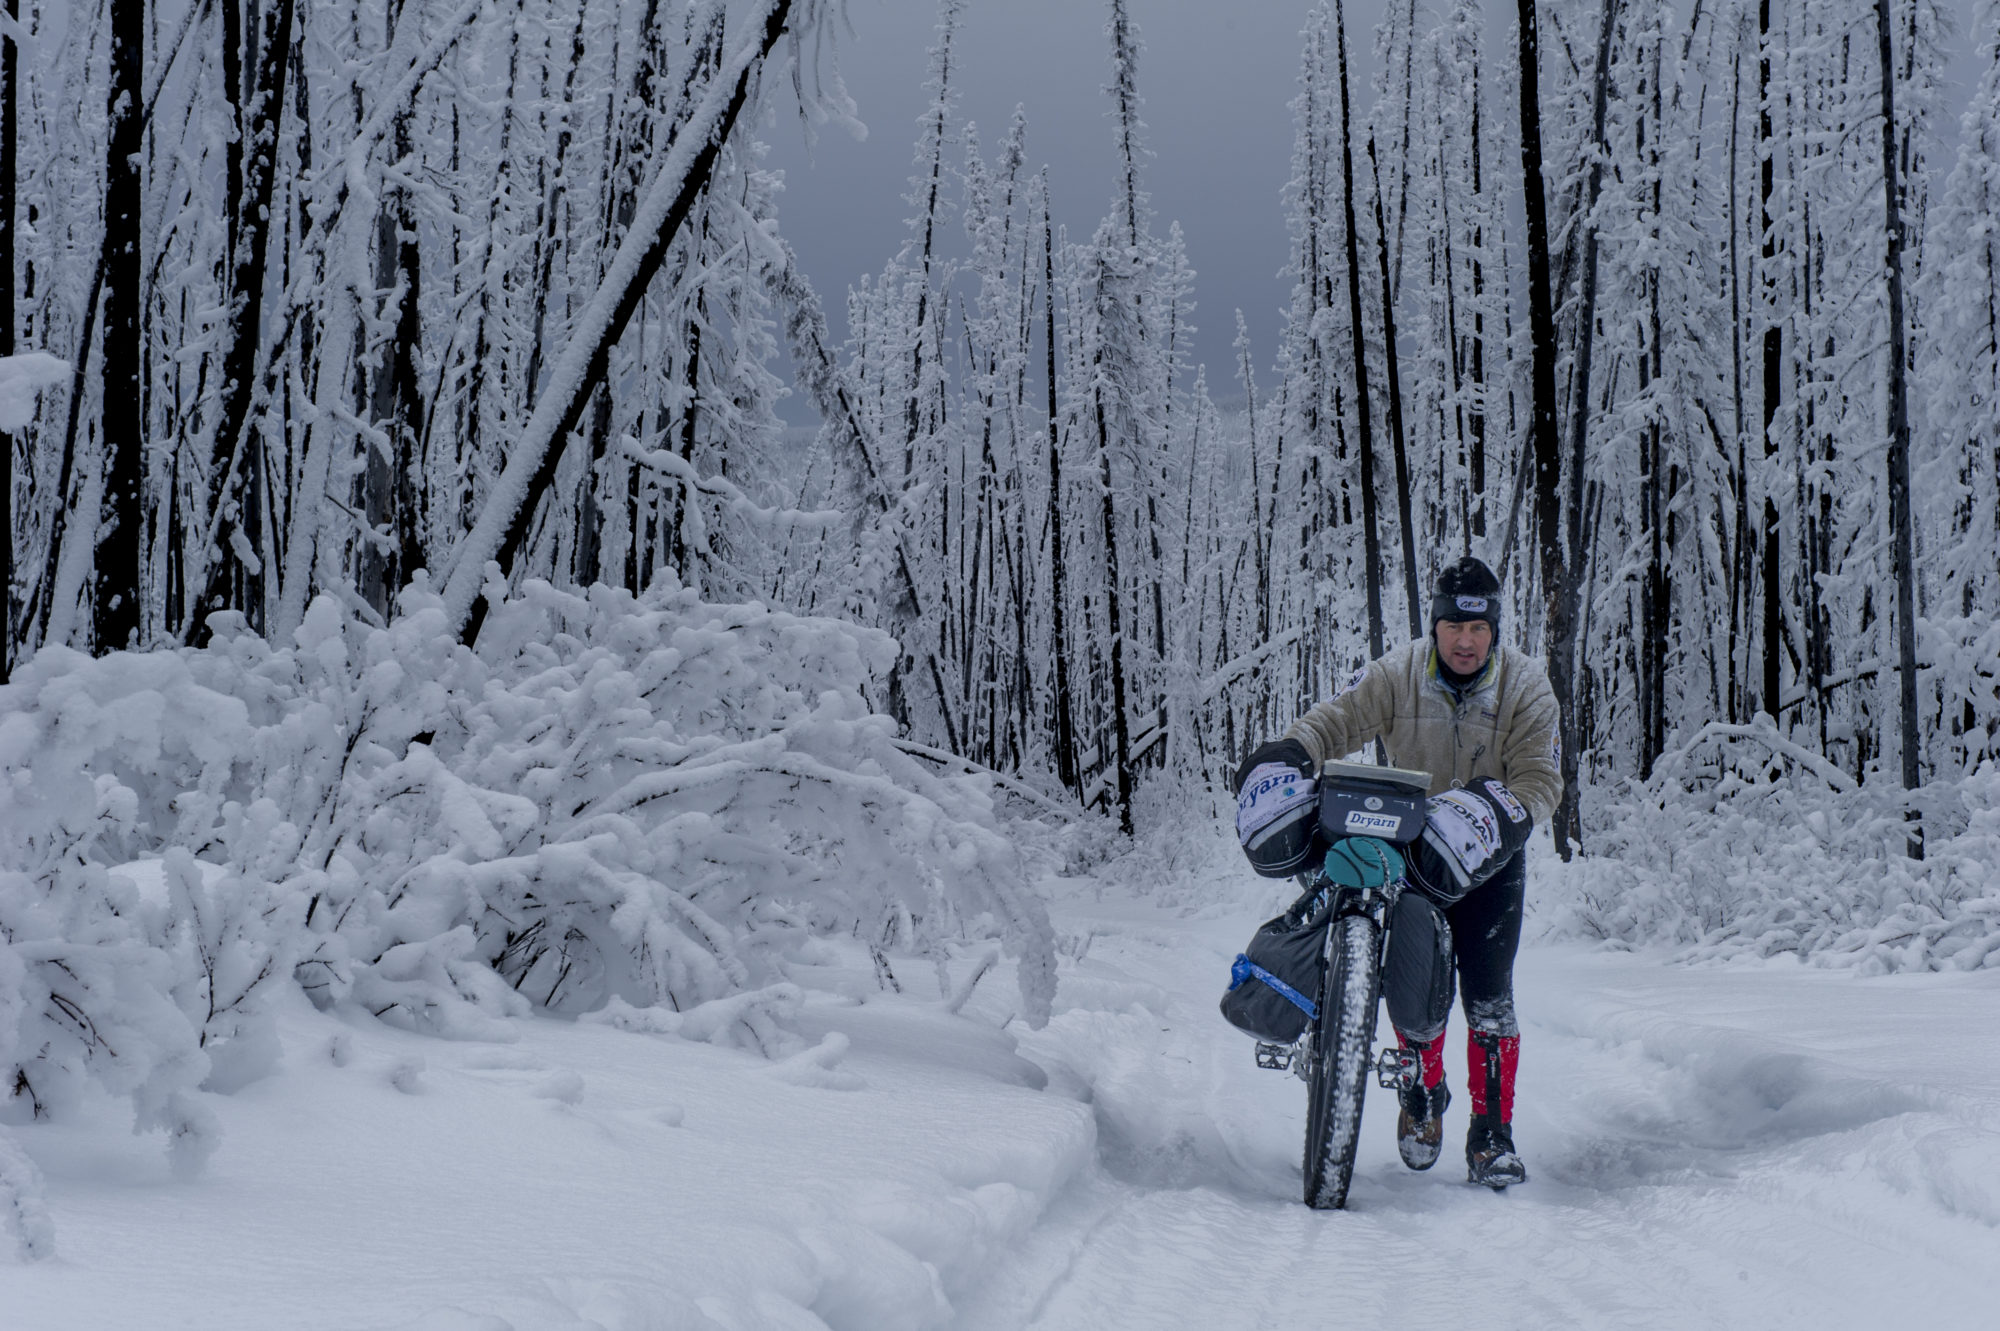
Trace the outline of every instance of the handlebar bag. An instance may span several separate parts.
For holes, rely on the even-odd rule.
[[[1426,802],[1422,791],[1386,781],[1358,779],[1344,773],[1323,778],[1320,787],[1319,828],[1324,843],[1329,845],[1347,836],[1371,836],[1398,846],[1413,843],[1425,832]]]

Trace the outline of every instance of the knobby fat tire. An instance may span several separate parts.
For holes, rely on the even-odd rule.
[[[1326,985],[1313,1031],[1313,1067],[1310,1082],[1304,1162],[1304,1200],[1313,1209],[1337,1209],[1344,1205],[1352,1173],[1376,1021],[1379,992],[1380,930],[1372,919],[1355,913],[1334,920]]]

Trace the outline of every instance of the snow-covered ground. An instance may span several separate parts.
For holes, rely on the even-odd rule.
[[[1315,1214],[1297,1203],[1303,1086],[1253,1066],[1247,1042],[1214,1013],[1228,962],[1262,914],[1239,882],[1195,911],[1073,881],[1049,884],[1063,952],[1054,1020],[1038,1032],[1013,1017],[1021,999],[1004,964],[947,1011],[985,955],[967,950],[946,968],[897,957],[898,994],[882,988],[864,949],[827,946],[792,976],[805,992],[794,1053],[776,1060],[652,1030],[629,1008],[618,1021],[513,1020],[507,1042],[436,1040],[287,999],[280,1070],[232,1095],[203,1097],[221,1121],[221,1145],[198,1180],[174,1179],[157,1136],[124,1136],[130,1106],[103,1098],[69,1121],[10,1130],[37,1168],[55,1255],[36,1262],[0,1253],[0,1325],[11,1331],[149,1328],[438,1331],[804,1329],[1360,1326],[1973,1327],[1992,1325],[2000,1291],[2000,972],[1869,976],[1753,960],[1690,969],[1639,954],[1545,945],[1524,950],[1519,975],[1525,1041],[1516,1134],[1533,1179],[1505,1196],[1466,1186],[1453,1149],[1432,1173],[1410,1174],[1396,1161],[1389,1097],[1372,1096],[1349,1210]],[[1465,1122],[1462,1097],[1447,1120],[1453,1148]]]

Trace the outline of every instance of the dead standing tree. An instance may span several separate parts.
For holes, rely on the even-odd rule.
[[[141,623],[144,401],[141,308],[141,198],[145,123],[142,73],[147,7],[138,0],[111,6],[103,255],[105,288],[102,370],[101,510],[81,514],[79,539],[93,539],[95,549],[94,642],[100,652],[135,646]]]
[[[1550,255],[1539,107],[1539,34],[1535,0],[1518,0],[1519,84],[1523,194],[1528,262],[1531,357],[1531,440],[1535,480],[1535,511],[1544,612],[1544,641],[1547,666],[1562,718],[1562,760],[1566,799],[1556,812],[1552,832],[1560,854],[1567,860],[1573,838],[1580,832],[1575,817],[1576,744],[1572,652],[1574,634],[1573,595],[1565,590],[1577,573],[1568,567],[1560,530],[1562,471],[1556,400],[1557,343],[1550,283]]]
[[[1892,568],[1896,589],[1900,727],[1900,773],[1904,789],[1913,790],[1920,784],[1915,632],[1914,557],[1910,494],[1909,432],[1903,255],[1905,244],[1898,165],[1891,7],[1888,0],[1875,0],[1881,87],[1882,169],[1885,215],[1885,265],[1889,350],[1886,372],[1890,441],[1886,459]],[[1923,858],[1922,831],[1912,808],[1908,852],[1913,859]]]

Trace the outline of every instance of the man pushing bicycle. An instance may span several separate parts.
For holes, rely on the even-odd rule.
[[[1442,1053],[1456,971],[1468,1028],[1467,1061],[1472,1114],[1466,1149],[1469,1180],[1496,1188],[1526,1179],[1512,1139],[1511,1120],[1520,1040],[1511,985],[1526,889],[1522,846],[1534,824],[1551,816],[1562,793],[1558,707],[1541,661],[1499,644],[1499,583],[1485,563],[1467,556],[1441,573],[1430,606],[1431,633],[1369,663],[1333,698],[1312,708],[1277,739],[1246,757],[1238,776],[1238,830],[1247,854],[1259,865],[1286,843],[1282,830],[1299,818],[1321,766],[1381,739],[1391,764],[1431,774],[1423,839],[1408,848],[1406,888],[1395,904],[1382,990],[1400,1045],[1417,1060],[1417,1074],[1403,1094],[1397,1138],[1402,1159],[1411,1169],[1429,1169],[1440,1153],[1445,1108],[1450,1102]]]

